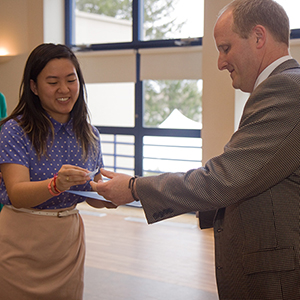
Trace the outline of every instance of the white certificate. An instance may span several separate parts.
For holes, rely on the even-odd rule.
[[[92,191],[84,191],[70,190],[66,190],[66,192],[67,192],[79,195],[80,196],[87,197],[85,198],[90,198],[103,201],[110,202],[112,202],[106,199],[102,196],[97,193],[98,192]]]

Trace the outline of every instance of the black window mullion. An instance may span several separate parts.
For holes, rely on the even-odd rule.
[[[140,79],[140,55],[137,50],[136,57],[136,72],[135,95],[135,124],[134,131],[135,143],[134,150],[135,148],[134,170],[136,175],[141,176],[143,172],[143,133],[142,135],[143,127],[143,83]],[[133,6],[132,12],[133,26],[133,45],[138,45],[143,37],[143,0],[133,0],[132,6]]]
[[[132,10],[133,30],[133,42],[134,44],[137,43],[143,39],[143,18],[144,12],[143,14],[144,1],[142,0],[132,0]]]
[[[135,174],[139,176],[142,176],[143,172],[143,114],[143,106],[144,102],[143,100],[144,96],[143,89],[143,83],[140,79],[140,54],[136,52],[136,71],[137,77],[135,87]]]
[[[74,44],[75,38],[75,0],[65,0],[65,44],[70,47]]]

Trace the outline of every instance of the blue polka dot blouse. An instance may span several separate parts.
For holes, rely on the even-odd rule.
[[[25,135],[22,129],[15,120],[10,120],[4,124],[0,133],[0,164],[7,163],[21,164],[29,169],[31,181],[38,181],[45,180],[54,176],[60,169],[63,164],[69,164],[79,166],[92,171],[99,167],[103,167],[103,163],[100,144],[100,139],[98,130],[93,126],[93,130],[98,137],[98,151],[93,159],[90,155],[86,162],[82,157],[82,150],[73,131],[73,124],[72,117],[68,123],[62,124],[49,117],[54,127],[55,135],[53,144],[51,146],[51,136],[47,142],[48,157],[43,155],[39,160],[37,154],[30,141],[27,135]],[[53,197],[47,201],[35,207],[38,209],[53,209],[66,208],[78,203],[83,202],[86,198],[65,192],[57,196]],[[5,182],[2,181],[0,188],[0,203],[7,204],[11,204],[5,188]],[[84,185],[80,185],[71,187],[72,190],[92,190],[88,182]]]

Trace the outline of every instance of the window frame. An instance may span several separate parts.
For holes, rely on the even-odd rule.
[[[136,50],[136,72],[135,95],[135,127],[125,127],[95,126],[102,134],[123,135],[129,135],[134,136],[134,173],[139,176],[143,176],[143,140],[144,136],[155,136],[178,137],[201,138],[201,129],[175,129],[155,128],[143,127],[144,98],[143,81],[140,80],[140,54]],[[202,46],[202,37],[198,37],[189,39],[178,39],[158,40],[142,41],[143,11],[143,0],[132,0],[132,19],[133,23],[132,38],[132,42],[93,44],[78,50],[85,51],[103,51],[112,50],[131,49],[138,50],[144,48],[160,48],[173,47],[196,46]],[[65,0],[65,44],[70,47],[78,47],[72,42],[74,41],[75,7],[75,0]]]

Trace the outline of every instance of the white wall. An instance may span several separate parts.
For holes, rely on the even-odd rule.
[[[10,113],[16,105],[18,101],[19,89],[23,73],[24,66],[29,53],[38,45],[44,42],[64,43],[64,0],[1,0],[0,5],[0,48],[5,46],[13,57],[9,61],[2,63],[0,57],[0,91],[5,95],[7,102],[8,113]]]

